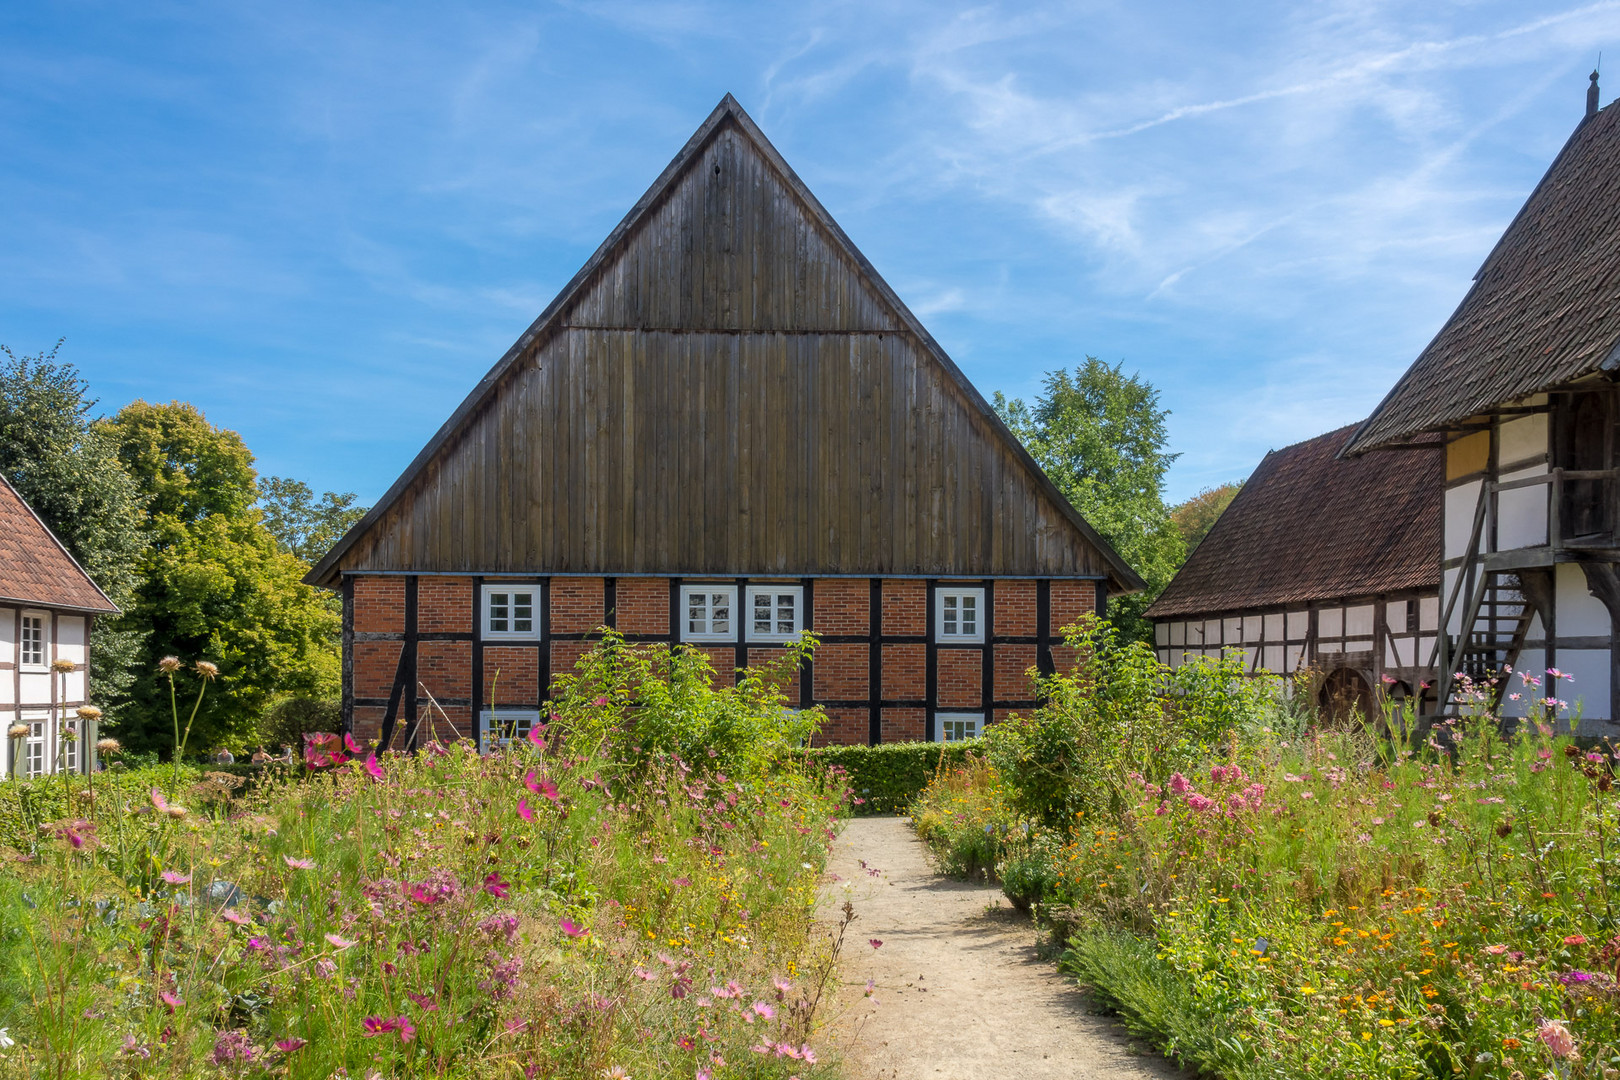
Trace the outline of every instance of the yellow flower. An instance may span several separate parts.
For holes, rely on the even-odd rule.
[[[1299,986],[1299,992],[1304,995],[1312,995],[1318,992],[1315,988],[1308,986]]]

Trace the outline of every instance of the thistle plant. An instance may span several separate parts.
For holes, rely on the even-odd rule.
[[[169,685],[174,735],[172,794],[177,794],[180,781],[180,768],[191,729],[205,695],[207,686],[218,674],[218,666],[207,660],[197,660],[193,666],[199,678],[197,695],[182,733],[178,715],[177,692],[175,676],[184,667],[179,659],[173,655],[163,657],[158,664],[160,675],[167,679]]]

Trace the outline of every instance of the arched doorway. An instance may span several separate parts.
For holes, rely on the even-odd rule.
[[[1362,723],[1381,721],[1381,714],[1368,683],[1360,673],[1351,668],[1339,668],[1329,673],[1324,679],[1318,694],[1318,705],[1323,719],[1334,724],[1347,724],[1359,716]]]

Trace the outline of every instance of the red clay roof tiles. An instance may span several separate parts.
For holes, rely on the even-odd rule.
[[[41,607],[73,609],[99,613],[117,613],[117,609],[66,550],[51,531],[4,478],[0,476],[0,600],[37,605]]]

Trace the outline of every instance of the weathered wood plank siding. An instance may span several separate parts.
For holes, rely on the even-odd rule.
[[[723,118],[627,232],[619,236],[490,386],[401,490],[331,556],[335,572],[786,575],[1084,576],[1120,578],[1122,571],[1078,525],[976,397],[739,111]]]

